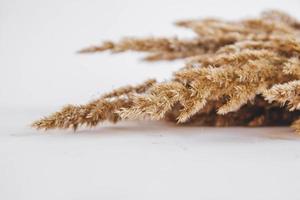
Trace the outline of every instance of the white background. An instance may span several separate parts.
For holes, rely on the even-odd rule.
[[[227,1],[173,0],[154,0],[150,1],[136,0],[97,0],[0,0],[0,199],[37,200],[52,199],[123,199],[133,200],[151,199],[300,199],[300,137],[296,135],[288,128],[220,128],[184,127],[158,122],[126,122],[115,125],[105,124],[91,130],[83,128],[74,134],[70,131],[51,131],[45,134],[31,129],[29,125],[33,120],[50,113],[69,103],[85,103],[102,93],[122,85],[138,83],[148,78],[167,80],[176,69],[182,67],[183,61],[169,62],[147,63],[140,60],[144,54],[128,53],[113,56],[108,53],[89,55],[79,55],[74,53],[80,48],[101,42],[106,39],[117,40],[124,36],[173,36],[190,37],[194,36],[192,32],[172,26],[175,20],[212,16],[234,19],[258,15],[263,9],[276,8],[286,11],[300,19],[300,2],[296,0]]]

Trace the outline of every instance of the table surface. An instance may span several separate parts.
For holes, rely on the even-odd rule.
[[[1,117],[0,133],[0,199],[7,199],[150,199],[277,199],[299,199],[300,171],[300,136],[294,134],[290,128],[283,127],[263,128],[241,128],[184,127],[162,122],[123,122],[116,125],[104,124],[93,129],[82,128],[76,132],[56,130],[48,132],[35,131],[28,126],[30,122],[40,116],[41,112],[34,109],[12,110],[5,108],[5,119]]]

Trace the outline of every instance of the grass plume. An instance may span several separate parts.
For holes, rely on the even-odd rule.
[[[300,22],[296,19],[281,11],[272,10],[263,12],[259,17],[237,21],[226,21],[212,18],[192,20],[184,20],[176,22],[177,26],[195,31],[195,37],[187,39],[173,38],[126,38],[118,42],[106,41],[101,44],[82,49],[78,53],[95,53],[104,51],[119,52],[130,51],[147,52],[145,60],[150,61],[164,60],[185,59],[186,63],[184,67],[175,73],[170,81],[156,82],[153,78],[139,85],[122,87],[111,92],[103,95],[96,100],[84,105],[70,105],[51,115],[43,118],[33,123],[33,127],[40,129],[65,128],[71,128],[76,129],[80,126],[84,125],[92,127],[104,121],[116,122],[120,120],[133,119],[170,120],[178,123],[217,126],[266,126],[289,125],[300,133]]]

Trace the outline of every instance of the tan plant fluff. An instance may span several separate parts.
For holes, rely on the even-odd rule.
[[[225,21],[211,18],[199,20],[191,20],[179,21],[175,25],[190,29],[196,33],[195,37],[190,39],[168,38],[126,38],[118,42],[107,41],[99,45],[83,49],[79,53],[91,53],[109,50],[113,52],[121,52],[130,50],[150,53],[145,59],[149,61],[161,60],[186,59],[186,65],[180,70],[175,72],[171,80],[159,83],[154,80],[149,80],[137,86],[128,86],[117,89],[85,105],[70,105],[51,115],[33,123],[33,126],[39,129],[66,128],[77,128],[82,125],[91,126],[96,126],[99,122],[106,121],[116,122],[120,120],[133,119],[171,120],[179,123],[215,126],[252,126],[291,125],[299,133],[300,129],[300,22],[281,11],[264,11],[260,17],[238,21]]]

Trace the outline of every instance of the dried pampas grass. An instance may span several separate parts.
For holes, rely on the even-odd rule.
[[[178,21],[175,25],[193,30],[197,36],[190,39],[166,38],[147,38],[141,39],[127,38],[117,42],[108,41],[98,46],[94,46],[81,50],[80,53],[94,53],[109,50],[113,52],[121,52],[130,50],[148,52],[146,60],[150,61],[163,60],[186,59],[186,66],[176,72],[171,80],[159,83],[154,80],[149,80],[139,85],[123,87],[102,96],[98,99],[85,105],[68,105],[60,111],[33,123],[33,127],[40,129],[65,128],[71,128],[76,129],[80,126],[84,125],[92,127],[103,121],[116,122],[120,120],[133,119],[170,120],[180,123],[216,126],[268,126],[291,125],[298,132],[300,132],[300,121],[299,117],[300,99],[300,22],[285,13],[278,11],[266,11],[258,18],[231,22],[211,18],[199,20]]]

